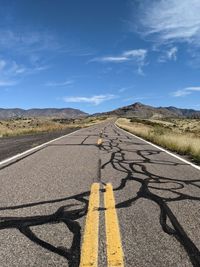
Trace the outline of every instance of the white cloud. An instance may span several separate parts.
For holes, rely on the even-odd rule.
[[[6,61],[1,59],[0,62],[0,71],[1,71],[5,68],[6,64]]]
[[[137,49],[135,50],[129,50],[124,52],[123,55],[127,57],[128,57],[132,58],[130,57],[141,59],[139,60],[144,60],[145,56],[146,58],[147,50],[143,49]]]
[[[200,91],[200,87],[188,87],[187,90],[194,91]]]
[[[171,94],[172,96],[177,97],[181,97],[192,94],[194,92],[200,92],[200,87],[186,87],[186,88],[179,90],[176,91]]]
[[[17,82],[16,81],[6,80],[0,80],[0,87],[5,87],[12,86],[16,85]]]
[[[64,97],[63,99],[65,102],[82,103],[80,102],[85,103],[89,103],[94,105],[98,105],[106,101],[111,100],[117,98],[117,96],[115,95],[109,94],[105,94],[107,95],[97,95],[89,97],[75,96],[68,97]]]
[[[5,72],[8,74],[13,75],[19,75],[26,72],[27,71],[26,67],[23,66],[19,64],[14,61],[10,61],[12,62],[8,62],[7,65],[8,66],[6,70],[5,68]]]
[[[17,83],[16,79],[20,78],[22,74],[23,74],[28,70],[22,65],[20,65],[15,62],[15,61],[4,59],[0,59],[0,86],[3,87],[8,86],[12,86],[16,84]]]
[[[58,87],[67,86],[73,84],[73,81],[71,80],[66,80],[68,81],[60,82],[48,82],[44,85],[51,87]]]
[[[28,30],[22,27],[15,32],[12,28],[6,27],[0,27],[0,47],[1,53],[8,56],[4,58],[0,59],[0,79],[9,78],[7,79],[12,79],[13,76],[21,76],[36,74],[49,68],[50,66],[45,62],[49,62],[49,58],[47,58],[45,53],[54,51],[59,52],[64,48],[58,42],[56,36],[54,36],[45,31],[36,31]],[[18,63],[19,59],[23,64]]]
[[[121,93],[125,92],[128,88],[124,87],[121,88],[117,91],[120,93]]]
[[[167,56],[169,60],[174,60],[174,62],[177,58],[177,56],[178,48],[176,47],[172,47],[171,49],[167,51]]]
[[[112,62],[117,63],[124,62],[130,60],[130,58],[123,56],[114,56],[116,57],[112,56],[106,56],[108,57],[103,57],[94,59],[94,61],[105,62]]]
[[[118,89],[118,92],[121,93],[122,93],[132,88],[134,88],[134,86],[129,86],[127,87],[123,87]]]
[[[34,74],[39,72],[44,71],[50,68],[52,66],[48,65],[40,65],[36,66],[33,66],[31,69],[31,66],[28,72],[28,74]]]
[[[0,80],[3,81],[1,86],[9,86],[13,85],[13,84],[12,80],[16,80],[16,78],[19,82],[19,79],[25,76],[35,74],[39,72],[43,71],[49,68],[49,66],[44,65],[39,66],[35,65],[36,66],[29,65],[25,65],[27,66],[18,63],[14,60],[7,59],[3,58],[4,59],[0,59]],[[12,82],[7,82],[10,81]]]
[[[121,54],[117,56],[108,56],[96,58],[92,59],[91,61],[103,62],[107,62],[120,63],[128,61],[133,61],[137,63],[139,62],[143,62],[145,59],[147,54],[147,50],[145,49],[137,49],[135,50],[131,50],[125,51]]]
[[[144,100],[153,99],[159,99],[163,97],[161,96],[157,96],[159,95],[153,96],[155,95],[151,95],[147,96],[138,96],[125,98],[121,101],[127,102],[128,101],[136,102],[140,101],[139,102]]]
[[[167,60],[171,60],[176,61],[177,59],[178,48],[174,46],[174,47],[171,48],[165,51],[163,55],[161,55],[158,61],[163,63],[164,62],[169,61]]]
[[[149,36],[153,37],[158,41],[162,43],[177,41],[180,42],[186,42],[193,43],[199,46],[200,36],[200,0],[167,0],[169,1],[161,0],[144,0],[139,5],[139,12],[138,21],[139,19],[138,31],[145,36]]]
[[[61,47],[56,40],[55,37],[46,32],[39,32],[29,31],[22,29],[19,31],[14,31],[10,29],[4,29],[0,28],[0,34],[1,36],[0,41],[0,45],[1,49],[11,50],[15,51],[15,53],[25,54],[29,54],[31,57],[31,53],[49,50],[56,50],[61,48]]]
[[[147,54],[147,50],[145,49],[137,49],[133,50],[129,50],[125,51],[121,54],[116,56],[106,56],[102,57],[94,58],[88,62],[93,62],[112,63],[120,63],[129,62],[133,63],[138,66],[138,74],[143,75],[143,71],[142,69],[145,64],[146,64],[145,61]]]
[[[185,96],[191,94],[191,92],[184,89],[180,89],[182,90],[178,90],[172,93],[172,96],[176,97],[180,97]]]

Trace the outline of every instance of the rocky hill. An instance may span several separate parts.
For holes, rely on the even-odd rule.
[[[34,109],[29,109],[27,110],[15,108],[16,109],[4,109],[0,108],[0,119],[16,118],[23,117],[44,117],[63,118],[74,118],[81,117],[89,115],[88,114],[84,112],[77,109],[69,108],[64,108],[60,109],[54,108]]]
[[[182,109],[174,107],[154,107],[140,103],[137,102],[137,103],[116,109],[112,111],[104,113],[104,114],[109,115],[122,116],[129,117],[150,118],[157,118],[176,117],[183,117],[196,118],[200,118],[200,111],[195,110],[191,109]]]

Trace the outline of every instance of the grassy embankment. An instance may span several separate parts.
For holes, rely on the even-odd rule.
[[[145,139],[161,146],[165,148],[178,153],[182,155],[187,155],[190,159],[200,165],[200,120],[190,119],[182,119],[156,120],[144,120],[135,118],[131,119],[121,118],[117,120],[116,124],[120,127],[132,133]]]
[[[1,120],[0,123],[0,137],[16,136],[28,134],[34,134],[46,132],[56,131],[60,131],[65,130],[69,128],[81,128],[88,127],[103,121],[107,119],[106,117],[88,117],[86,118],[77,119],[71,120],[64,119],[40,118],[23,118],[17,119]]]

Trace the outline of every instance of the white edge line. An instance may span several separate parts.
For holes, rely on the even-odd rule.
[[[1,166],[7,163],[12,162],[12,161],[21,157],[27,155],[32,152],[36,151],[41,148],[44,147],[49,144],[53,142],[61,139],[68,136],[73,134],[79,131],[83,130],[83,128],[78,130],[77,130],[65,135],[59,137],[49,141],[40,145],[25,151],[16,155],[6,159],[2,161],[0,161],[0,166]]]
[[[150,142],[129,132],[119,127],[114,123],[115,127],[116,127],[121,130],[129,134],[130,135],[134,136],[134,137],[147,143],[160,150],[167,153],[168,154],[176,158],[185,163],[186,163],[191,166],[197,169],[198,170],[200,170],[200,167],[180,157],[172,153],[167,150],[165,150],[165,149]]]

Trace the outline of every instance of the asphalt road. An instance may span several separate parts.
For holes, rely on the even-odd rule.
[[[174,157],[115,127],[113,121],[109,121],[73,133],[44,147],[38,151],[0,168],[1,185],[0,190],[0,267],[47,266],[79,266],[82,247],[89,212],[87,213],[91,187],[94,183],[100,186],[100,201],[99,208],[94,211],[99,214],[98,251],[98,266],[108,266],[106,248],[108,244],[106,237],[107,226],[105,222],[105,214],[108,209],[103,200],[106,191],[105,187],[107,183],[112,183],[115,205],[107,216],[113,216],[113,229],[118,218],[118,223],[121,240],[121,246],[124,256],[124,266],[133,267],[152,267],[173,266],[179,267],[200,266],[200,205],[200,171]],[[97,218],[90,219],[91,228]],[[101,142],[97,145],[98,138],[102,138]],[[118,241],[117,237],[113,235],[113,240]],[[108,202],[113,200],[108,198]],[[96,235],[94,231],[91,235]]]
[[[50,140],[67,134],[72,132],[76,130],[76,128],[69,128],[65,130],[47,132],[45,133],[29,134],[17,136],[5,137],[1,137],[0,140],[0,161],[15,155],[24,151],[32,148]]]

